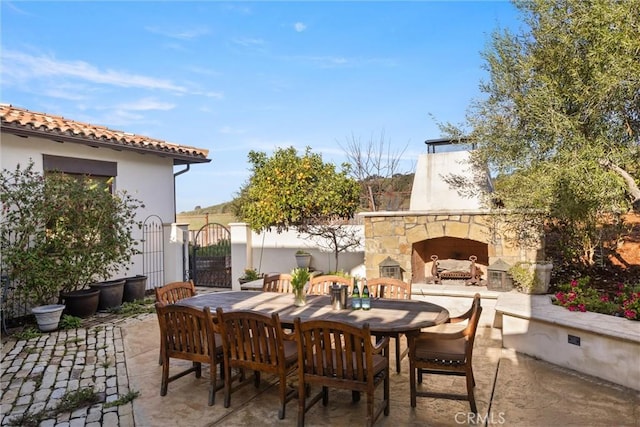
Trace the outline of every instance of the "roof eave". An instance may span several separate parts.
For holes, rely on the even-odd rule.
[[[201,163],[208,163],[212,160],[205,157],[191,154],[185,154],[167,149],[128,145],[122,142],[117,142],[103,138],[98,138],[75,135],[64,132],[57,132],[49,130],[34,129],[17,124],[8,122],[2,122],[1,130],[21,137],[37,137],[49,139],[58,142],[63,142],[76,143],[97,148],[108,148],[117,151],[131,151],[143,154],[149,154],[164,157],[173,158],[173,165],[179,165]]]

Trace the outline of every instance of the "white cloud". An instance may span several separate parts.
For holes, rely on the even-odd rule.
[[[234,128],[230,126],[224,126],[220,128],[219,127],[218,132],[222,134],[244,134],[246,131],[243,129]]]
[[[262,46],[265,44],[264,40],[260,39],[250,38],[235,38],[231,40],[233,43],[246,47],[251,47]]]
[[[144,98],[134,102],[119,104],[117,107],[118,109],[132,111],[138,111],[159,110],[166,111],[171,110],[175,108],[175,104],[164,102],[158,101],[152,98]]]
[[[302,22],[296,22],[293,26],[296,32],[302,32],[306,30],[307,26]]]
[[[169,80],[151,77],[108,69],[102,70],[84,61],[62,61],[50,56],[35,56],[11,50],[3,50],[1,54],[3,75],[9,75],[18,80],[26,80],[34,78],[55,77],[77,78],[95,83],[123,87],[135,87],[147,89],[153,89],[168,90],[183,93],[187,92],[187,88],[175,84]]]
[[[210,33],[209,29],[205,27],[197,27],[190,29],[168,29],[156,27],[149,27],[149,26],[144,29],[152,33],[157,34],[171,38],[183,40],[191,40],[206,35]]]

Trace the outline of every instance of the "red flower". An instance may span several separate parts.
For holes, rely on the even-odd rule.
[[[578,281],[574,279],[574,280],[571,281],[570,286],[573,287],[577,287],[578,285]]]
[[[578,307],[581,312],[586,312],[586,306],[583,304],[579,304]]]

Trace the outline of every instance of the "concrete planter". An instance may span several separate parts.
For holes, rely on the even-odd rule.
[[[299,268],[309,268],[310,266],[311,255],[308,253],[296,253],[295,256],[298,269]]]
[[[58,327],[63,310],[65,309],[65,305],[59,304],[51,304],[53,305],[48,305],[33,307],[31,310],[35,317],[40,331],[44,332],[55,331]]]

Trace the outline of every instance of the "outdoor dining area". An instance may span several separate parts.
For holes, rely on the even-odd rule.
[[[582,375],[501,347],[501,330],[481,323],[476,330],[472,359],[475,400],[478,414],[472,413],[469,401],[417,396],[414,408],[411,401],[410,355],[402,356],[408,347],[406,336],[383,343],[388,349],[389,374],[375,389],[374,402],[376,408],[385,407],[384,380],[388,379],[388,415],[380,414],[374,425],[415,426],[489,425],[537,426],[542,425],[637,425],[637,408],[640,397],[628,389]],[[229,365],[232,385],[229,402],[225,402],[224,373],[224,342],[216,341],[216,363],[201,362],[200,378],[190,374],[167,383],[166,395],[161,396],[164,364],[160,366],[160,322],[155,314],[129,323],[122,330],[122,346],[125,354],[128,387],[141,393],[131,404],[136,426],[162,426],[185,425],[196,426],[297,425],[299,400],[294,395],[301,389],[297,369],[288,365],[284,382],[278,373],[260,371],[259,383],[252,368],[245,368],[245,378],[239,376],[240,359]],[[306,397],[304,423],[309,426],[366,425],[369,412],[365,395],[359,400],[350,389],[329,386],[327,405],[309,403],[317,396],[324,397],[321,384],[313,383]],[[288,311],[279,319],[284,342],[291,342],[286,337],[295,336],[295,316],[293,326],[285,323],[297,312],[316,313],[320,318],[333,312],[330,296],[325,304],[316,304],[309,294],[308,308],[292,308],[293,296],[276,292],[257,292],[245,291],[247,300],[254,298],[255,308]],[[200,303],[228,300],[221,307],[223,315],[231,313],[235,292],[218,292],[210,288],[194,287],[189,282],[165,285],[164,290],[179,289],[174,292],[159,292],[159,301],[199,312]],[[430,390],[466,394],[467,381],[464,376],[424,375],[420,385],[416,371],[416,392]],[[170,375],[193,368],[193,361],[166,356]],[[381,298],[373,301],[369,315],[361,311],[345,310],[344,317],[358,319],[364,316],[377,317],[376,311],[383,311]],[[216,380],[214,405],[209,405],[212,369]],[[396,372],[396,344],[400,342],[400,371]],[[286,383],[284,413],[282,413],[281,385]],[[438,326],[430,326],[420,329],[445,328],[454,324],[444,321]],[[253,304],[246,302],[237,309],[244,311]],[[454,318],[463,314],[452,310],[447,316]],[[264,285],[277,289],[280,285],[265,281]],[[211,316],[217,316],[215,306],[210,306]],[[378,340],[371,338],[372,350]],[[284,298],[290,298],[291,303],[283,304]],[[391,336],[390,327],[383,333]],[[292,351],[291,345],[287,344],[287,353]],[[309,322],[300,315],[301,323]],[[231,324],[239,320],[228,319]]]
[[[474,396],[475,380],[471,363],[475,336],[482,307],[479,294],[475,295],[472,305],[466,313],[452,317],[446,308],[425,301],[411,300],[410,285],[394,278],[363,280],[360,287],[350,278],[336,276],[312,277],[305,286],[303,302],[296,299],[291,284],[297,282],[288,275],[279,274],[264,278],[263,291],[231,291],[197,294],[193,282],[175,282],[155,290],[159,333],[159,362],[162,366],[160,394],[168,401],[174,392],[174,385],[191,373],[200,380],[206,370],[208,392],[201,396],[191,393],[191,400],[206,400],[208,406],[221,405],[228,408],[234,405],[236,392],[248,384],[260,391],[263,376],[269,376],[278,400],[265,418],[274,421],[297,417],[298,426],[305,425],[305,416],[320,400],[326,408],[331,398],[350,407],[359,406],[362,412],[361,424],[371,425],[393,412],[390,395],[390,340],[394,340],[395,375],[401,372],[401,361],[405,355],[409,360],[409,379],[404,396],[409,397],[411,407],[416,408],[418,397],[466,400],[469,406],[465,411],[475,417],[478,411]],[[454,393],[448,388],[438,391],[428,390],[426,377],[439,374],[461,376],[466,379],[460,393]],[[351,393],[349,400],[345,400],[336,390]],[[177,365],[175,361],[192,362],[186,366]],[[221,389],[225,401],[215,397]],[[362,394],[367,402],[360,403]]]

